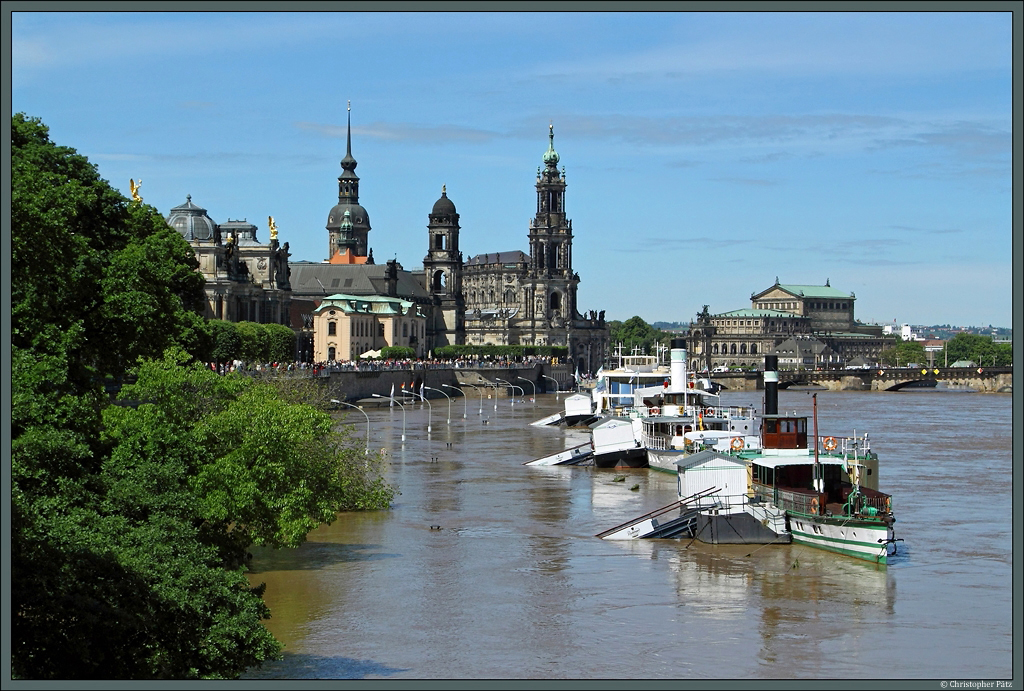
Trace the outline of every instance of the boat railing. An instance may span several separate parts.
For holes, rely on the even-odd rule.
[[[669,442],[665,437],[659,436],[651,436],[645,433],[641,436],[641,442],[645,448],[656,450],[669,450]]]
[[[662,508],[644,514],[625,523],[615,526],[596,535],[596,537],[601,538],[648,519],[653,519],[676,509],[689,510],[693,510],[707,497],[720,490],[716,487],[712,487],[684,498],[678,500]]]
[[[705,417],[711,417],[728,419],[739,418],[753,418],[756,414],[754,408],[742,406],[701,406],[696,407],[687,407],[687,415],[694,415],[699,414]]]
[[[824,507],[825,496],[816,492],[809,490],[804,491],[786,490],[758,483],[752,483],[752,490],[755,495],[765,500],[771,501],[780,509],[808,514],[820,514],[820,507]]]
[[[836,454],[841,455],[846,458],[855,459],[864,458],[870,456],[870,443],[867,434],[862,436],[844,437],[838,437],[827,435],[818,435],[817,440],[818,449],[821,453]]]
[[[886,494],[876,490],[864,487],[858,488],[858,498],[855,500],[854,505],[849,507],[849,511],[857,513],[872,513],[864,509],[873,509],[874,513],[883,514],[888,514],[892,512],[892,504],[891,495]],[[846,492],[843,497],[844,505],[848,502],[850,492]]]

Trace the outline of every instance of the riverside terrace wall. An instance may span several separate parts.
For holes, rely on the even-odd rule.
[[[515,367],[449,368],[417,368],[375,371],[332,371],[321,379],[332,397],[347,402],[371,398],[376,394],[388,396],[393,386],[397,396],[404,384],[406,391],[413,385],[418,393],[421,384],[442,391],[452,397],[458,397],[460,393],[445,389],[442,385],[455,386],[466,385],[491,386],[501,379],[523,389],[527,396],[533,395],[534,391],[529,382],[536,384],[536,393],[549,392],[555,390],[555,383],[544,377],[551,377],[558,381],[562,389],[572,387],[573,376],[565,365],[536,364]],[[425,390],[424,395],[431,399],[444,397],[436,391]],[[497,395],[502,396],[508,395],[509,387],[498,384]],[[475,396],[471,388],[470,395]],[[524,382],[519,377],[529,380]]]

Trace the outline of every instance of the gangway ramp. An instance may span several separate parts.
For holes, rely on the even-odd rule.
[[[554,465],[576,465],[592,457],[593,453],[593,447],[590,441],[554,454],[523,463],[523,465],[535,466]]]
[[[622,540],[646,538],[673,538],[684,534],[691,535],[695,526],[695,521],[698,514],[708,507],[699,505],[699,500],[719,491],[719,488],[711,488],[680,500],[597,534],[598,538],[612,540]],[[678,509],[679,515],[674,517],[665,515]]]

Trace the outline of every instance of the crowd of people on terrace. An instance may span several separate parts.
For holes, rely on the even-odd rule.
[[[490,368],[497,369],[520,368],[531,368],[538,364],[557,364],[560,359],[548,356],[526,356],[517,358],[491,357],[486,356],[480,359],[462,358],[436,359],[390,359],[335,360],[311,363],[297,361],[289,362],[254,363],[237,360],[225,363],[208,363],[212,370],[222,375],[232,371],[255,372],[292,372],[307,376],[328,376],[331,371],[381,371],[468,368]]]

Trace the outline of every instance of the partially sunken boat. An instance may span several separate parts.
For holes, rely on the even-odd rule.
[[[777,357],[768,356],[765,371],[765,405],[758,445],[738,436],[725,452],[718,441],[676,458],[679,502],[599,534],[605,539],[683,536],[714,544],[762,544],[795,542],[883,564],[895,551],[894,522],[891,496],[878,491],[878,458],[870,449],[868,436],[820,437],[817,433],[816,398],[810,438],[807,416],[779,415]]]

